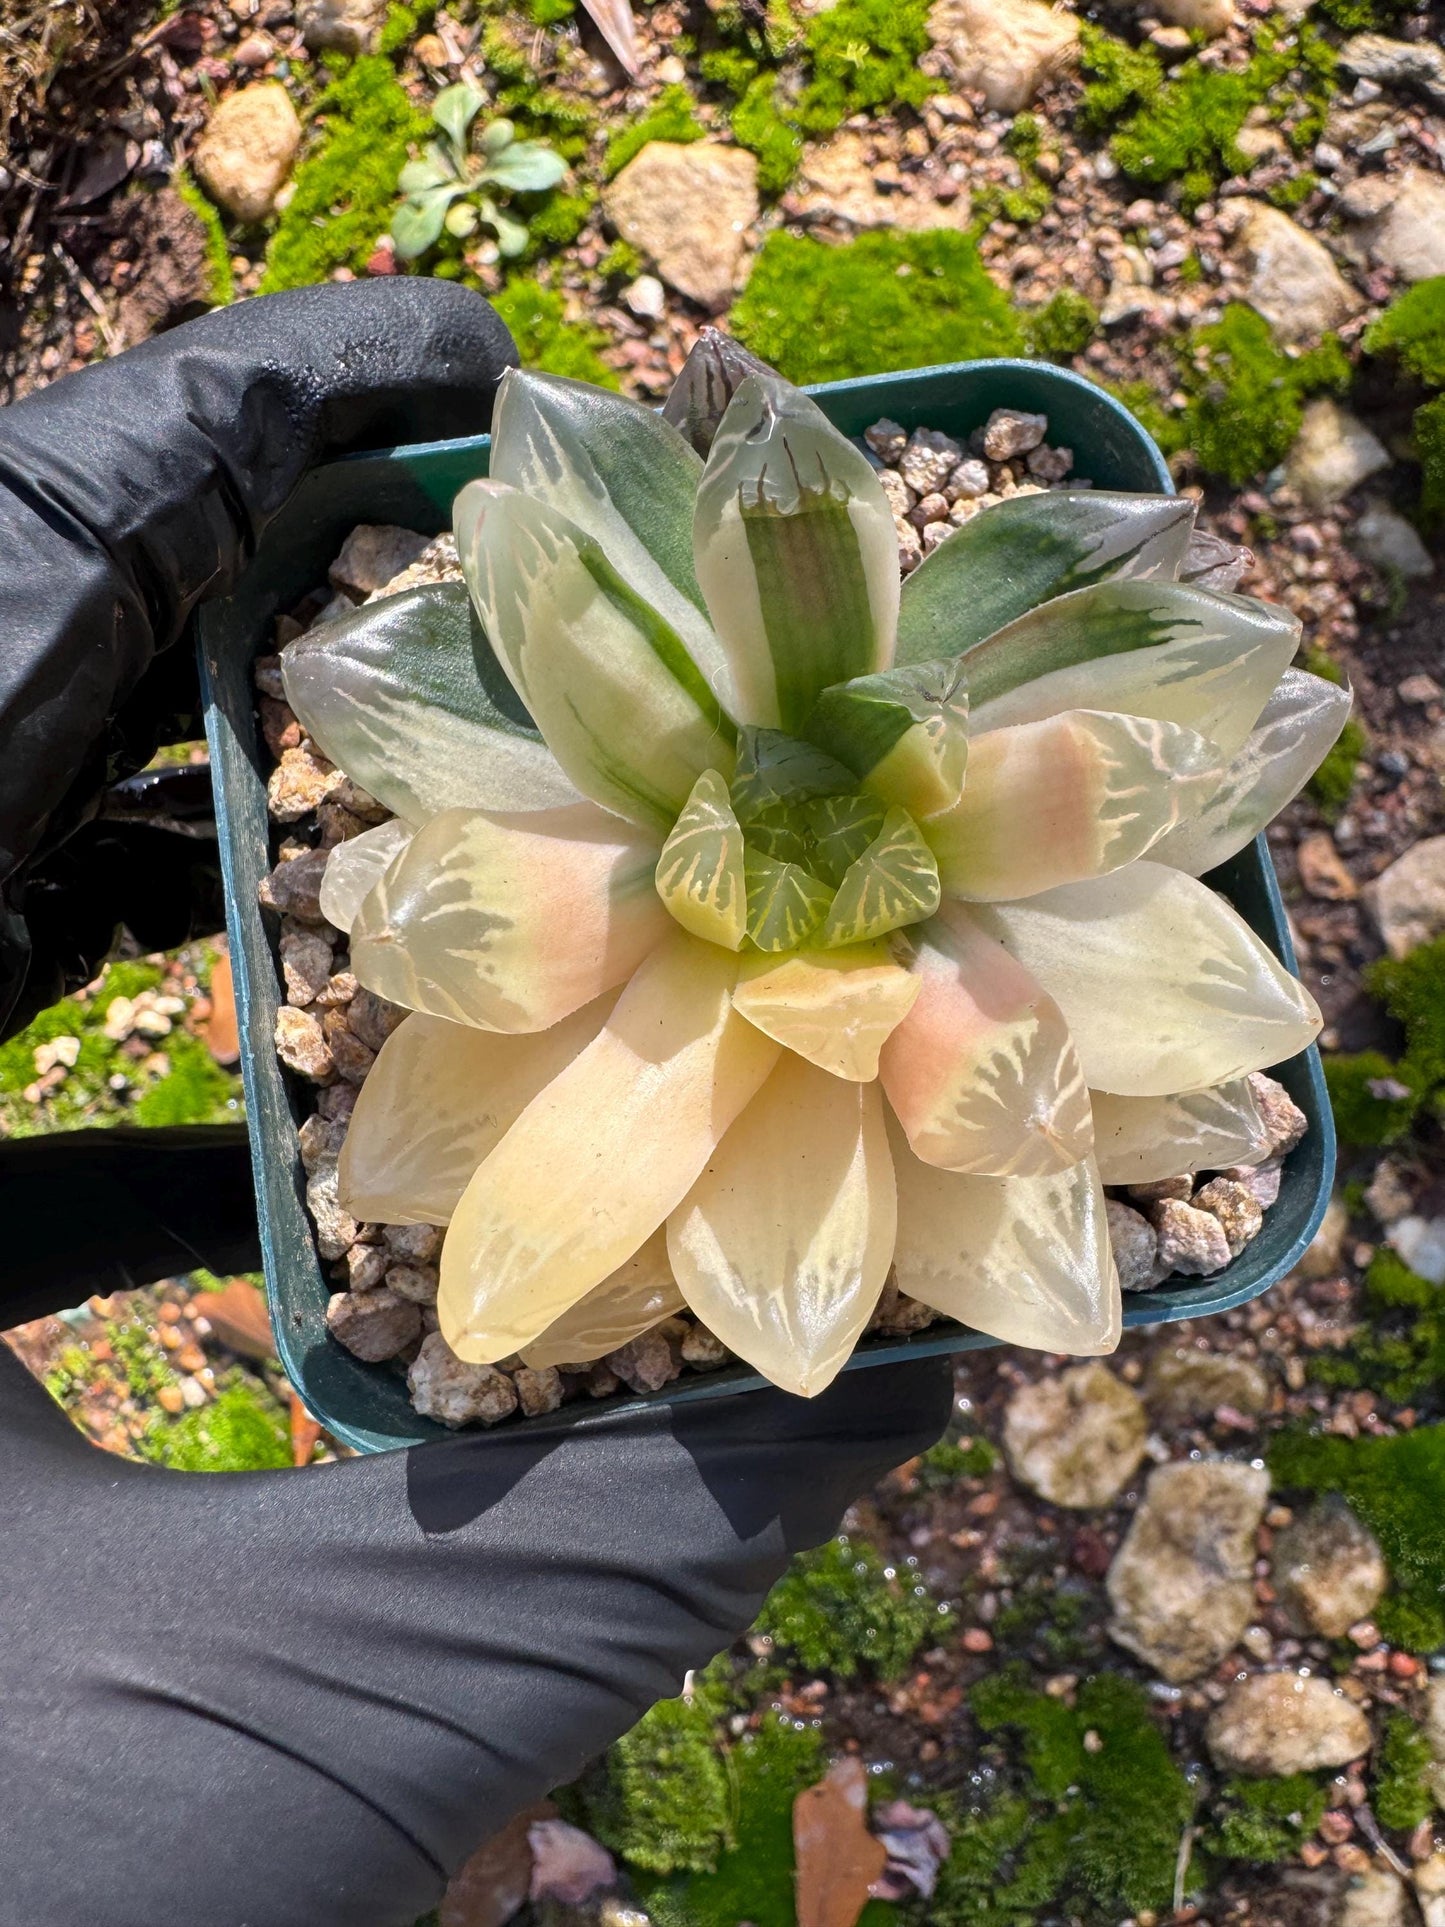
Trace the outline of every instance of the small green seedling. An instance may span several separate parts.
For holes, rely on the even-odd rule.
[[[513,122],[501,118],[484,127],[472,151],[468,133],[486,97],[463,81],[441,90],[433,104],[433,119],[441,135],[428,143],[424,154],[402,168],[397,185],[405,198],[393,217],[391,231],[398,257],[413,261],[437,243],[445,232],[464,240],[485,226],[493,230],[501,256],[513,259],[526,248],[528,225],[500,207],[493,194],[544,192],[558,185],[566,172],[566,162],[543,141],[517,139]]]

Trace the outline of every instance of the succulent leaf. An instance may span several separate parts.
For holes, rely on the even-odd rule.
[[[730,805],[727,782],[718,772],[709,769],[700,776],[664,845],[655,872],[656,889],[671,917],[694,935],[733,951],[740,949],[747,927],[747,894],[743,834]]]
[[[1178,723],[1212,739],[1229,758],[1240,749],[1298,646],[1300,621],[1280,606],[1168,584],[1121,582],[1082,591],[1044,606],[970,652],[965,661],[972,701],[974,734],[1079,708],[1126,712]]]
[[[1322,1024],[1315,1002],[1225,901],[1196,880],[1147,858],[1102,878],[1066,885],[1020,902],[978,907],[972,912],[984,929],[994,934],[1060,1004],[1090,1088],[1125,1096],[1161,1096],[1219,1085],[1294,1055],[1309,1046]]]
[[[897,552],[891,513],[879,482],[864,456],[831,425],[812,401],[773,375],[755,375],[741,383],[718,429],[697,494],[694,528],[696,574],[730,663],[738,720],[797,733],[824,687],[889,666],[893,658],[899,591]]]
[[[489,155],[482,179],[512,192],[543,192],[559,184],[567,172],[567,163],[556,151],[540,141],[512,141]]]
[[[408,1008],[485,1029],[512,1032],[541,1030],[628,977],[671,926],[653,885],[657,845],[625,823],[585,802],[557,810],[516,815],[445,811],[420,830],[363,903],[351,931],[351,968],[364,986]]]
[[[822,942],[829,947],[865,942],[916,922],[932,914],[941,898],[938,871],[934,856],[909,814],[900,808],[889,809],[878,836],[844,874],[823,925]]]
[[[466,151],[468,130],[480,109],[485,103],[485,96],[469,82],[459,82],[442,89],[436,96],[432,110],[434,122],[441,128],[456,151],[460,154]]]
[[[578,794],[541,738],[497,662],[460,583],[428,585],[364,606],[351,615],[312,630],[282,651],[282,675],[288,701],[303,726],[327,757],[382,803],[415,827],[443,809],[458,808],[528,810],[575,801]]]
[[[476,606],[501,662],[564,770],[584,793],[616,813],[666,835],[703,769],[731,770],[733,729],[675,630],[622,580],[597,541],[558,513],[504,485],[479,480],[465,487],[453,508],[459,558]]]
[[[581,382],[531,371],[508,370],[495,403],[490,475],[556,510],[598,541],[618,572],[676,631],[725,706],[728,702],[727,665],[722,649],[707,620],[693,560],[693,505],[703,465],[682,437],[649,406]]]
[[[916,817],[931,816],[956,804],[963,788],[968,752],[968,693],[962,665],[954,658],[906,666],[857,679],[822,692],[806,726],[806,735],[853,771],[856,778],[887,803],[900,805]]]
[[[825,1389],[845,1363],[875,1306],[889,1269],[896,1232],[895,1190],[880,1094],[875,1083],[843,1083],[795,1055],[787,1054],[723,1139],[688,1196],[668,1220],[668,1248],[677,1281],[690,1308],[726,1346],[785,1389],[810,1398]]]
[[[638,1251],[556,1320],[521,1354],[523,1363],[532,1369],[596,1361],[685,1307],[685,1302],[674,1278],[668,1256],[665,1226],[659,1226]]]
[[[1122,1325],[1121,1295],[1109,1245],[1103,1191],[1092,1159],[1050,1175],[991,1178],[948,1172],[914,1157],[899,1126],[889,1121],[898,1194],[898,1237],[894,1261],[899,1289],[968,1326],[1007,1343],[1086,1356],[1108,1353],[1117,1347]]]
[[[1227,767],[1203,807],[1154,846],[1152,857],[1192,875],[1201,876],[1244,848],[1283,809],[1321,763],[1343,728],[1353,703],[1350,690],[1293,667],[1285,671],[1240,752]]]
[[[401,818],[396,817],[334,846],[328,857],[319,894],[322,915],[341,932],[349,933],[364,901],[389,866],[412,839],[414,832]]]
[[[456,197],[465,192],[465,183],[435,186],[413,193],[397,207],[392,217],[391,232],[396,255],[405,262],[416,259],[436,243],[443,232],[449,207]]]
[[[812,799],[847,795],[855,788],[852,772],[811,744],[775,730],[744,725],[738,731],[736,763],[731,786],[732,803],[740,821],[747,826],[766,820],[780,807],[789,810]]]
[[[803,805],[803,814],[811,841],[811,857],[816,873],[835,890],[852,864],[861,857],[882,831],[888,811],[876,797],[865,795],[837,795],[816,798]]]
[[[921,985],[911,972],[894,961],[885,944],[831,950],[801,950],[780,958],[760,957],[746,961],[733,998],[734,1008],[768,1036],[831,1075],[851,1081],[870,1081],[878,1076],[880,1047],[913,1006]]]
[[[492,1362],[532,1344],[553,1322],[624,1263],[687,1195],[731,1123],[761,1086],[778,1060],[779,1048],[731,1009],[738,959],[674,928],[638,969],[599,1035],[531,1102],[479,1168],[458,1205],[443,1248],[438,1306],[441,1328],[453,1350],[467,1362]]]
[[[883,1087],[917,1157],[955,1171],[994,1176],[1041,1174],[1069,1167],[1088,1155],[1093,1139],[1087,1088],[1062,1012],[1034,978],[960,906],[948,904],[917,932],[913,974],[920,988],[916,1004],[883,1046],[879,1065]]]
[[[747,935],[758,950],[771,953],[792,949],[808,941],[821,926],[832,901],[832,891],[799,863],[777,859],[749,846],[745,856],[747,903]]]
[[[1112,578],[1172,581],[1185,554],[1193,523],[1194,505],[1185,498],[1111,493],[1091,490],[1052,490],[1035,495],[1012,497],[973,517],[916,568],[903,586],[899,618],[897,661],[904,664],[964,653],[1049,600]]]
[[[1101,1092],[1092,1093],[1096,1159],[1105,1184],[1145,1183],[1186,1173],[1256,1162],[1267,1153],[1270,1142],[1246,1077],[1215,1087],[1184,1094],[1155,1097],[1122,1097]]]
[[[974,739],[967,785],[954,807],[924,823],[923,832],[935,855],[943,890],[961,898],[989,901],[1027,897],[1050,887],[1108,873],[1136,859],[1203,806],[1220,777],[1224,761],[1214,745],[1195,731],[1145,717],[1075,709],[1037,722],[988,731]]]
[[[662,407],[663,419],[678,429],[700,457],[706,459],[726,410],[743,381],[754,375],[768,375],[775,372],[735,340],[712,327],[703,327]]]
[[[484,1031],[420,1013],[407,1017],[386,1041],[359,1092],[339,1161],[338,1187],[343,1206],[360,1219],[397,1224],[447,1224],[474,1172],[534,1096],[555,1078],[599,1032],[617,998],[609,992],[539,1033],[512,1035]]]

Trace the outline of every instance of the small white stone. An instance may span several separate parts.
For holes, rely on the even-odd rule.
[[[984,431],[984,453],[990,461],[1006,462],[1016,455],[1023,454],[1038,447],[1047,433],[1048,421],[1045,415],[1010,409],[996,409],[991,415]]]
[[[420,1350],[408,1369],[407,1382],[413,1406],[422,1415],[454,1428],[476,1421],[490,1426],[511,1415],[518,1406],[518,1394],[510,1375],[490,1364],[466,1364],[455,1356],[439,1330],[425,1337]]]
[[[659,278],[650,274],[644,274],[637,277],[622,293],[623,304],[634,314],[643,319],[660,320],[665,313],[666,299],[665,287]]]
[[[957,441],[937,431],[919,429],[914,431],[898,461],[898,467],[904,481],[919,496],[941,493],[964,452]]]

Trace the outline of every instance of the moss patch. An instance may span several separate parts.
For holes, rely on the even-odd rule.
[[[1212,1806],[1212,1824],[1206,1839],[1209,1850],[1223,1859],[1269,1865],[1292,1856],[1303,1841],[1315,1831],[1327,1805],[1327,1793],[1310,1774],[1298,1773],[1284,1777],[1256,1780],[1235,1778],[1224,1782]]]
[[[1445,937],[1419,946],[1403,959],[1381,958],[1364,973],[1366,986],[1403,1030],[1406,1045],[1397,1061],[1375,1051],[1327,1057],[1326,1075],[1341,1137],[1348,1143],[1372,1146],[1400,1141],[1424,1115],[1445,1116]]]
[[[193,179],[188,170],[181,168],[174,173],[172,184],[179,197],[200,221],[205,233],[207,268],[206,300],[216,306],[229,304],[235,296],[230,244],[218,210]]]
[[[929,0],[838,0],[837,4],[814,15],[806,30],[806,50],[812,73],[798,104],[799,123],[811,137],[825,137],[855,113],[873,114],[902,106],[918,107],[943,85],[920,71],[918,62],[931,45],[927,29]]]
[[[615,132],[608,141],[602,165],[603,177],[610,180],[649,143],[656,141],[687,144],[702,139],[707,131],[694,112],[692,97],[683,85],[672,85],[664,88],[648,115]]]
[[[1223,476],[1237,486],[1282,461],[1298,433],[1307,396],[1321,389],[1342,392],[1351,377],[1348,359],[1336,336],[1327,336],[1317,349],[1291,358],[1276,344],[1265,318],[1243,303],[1230,303],[1218,322],[1194,330],[1181,367],[1180,380],[1189,400],[1184,419],[1189,442],[1201,469]]]
[[[883,1682],[902,1675],[923,1640],[939,1627],[939,1611],[921,1586],[892,1577],[873,1546],[841,1536],[800,1557],[764,1603],[756,1628],[811,1673],[827,1672],[848,1681],[866,1669]]]
[[[990,280],[969,238],[943,229],[916,234],[869,233],[841,247],[780,232],[768,236],[731,318],[731,328],[745,344],[794,382],[802,383],[1021,351],[1024,334],[1005,294]]]
[[[514,337],[523,366],[615,389],[619,386],[617,376],[600,357],[600,350],[607,345],[607,335],[589,324],[567,321],[562,295],[532,279],[520,278],[511,281],[492,300],[498,313]]]
[[[1061,288],[1044,304],[1025,316],[1024,323],[1030,352],[1053,360],[1066,360],[1083,352],[1096,337],[1100,326],[1099,312],[1087,297],[1070,288]]]
[[[281,1469],[292,1465],[288,1425],[279,1405],[250,1380],[239,1380],[222,1391],[215,1401],[170,1423],[156,1425],[140,1444],[144,1456],[176,1470],[190,1472],[231,1472]]]
[[[1392,1713],[1388,1719],[1374,1762],[1374,1813],[1382,1825],[1401,1831],[1412,1830],[1434,1812],[1434,1801],[1428,1776],[1433,1763],[1432,1749],[1425,1735],[1405,1713]]]
[[[733,1839],[731,1791],[723,1754],[717,1742],[714,1705],[709,1695],[696,1694],[691,1702],[678,1698],[658,1704],[611,1749],[586,1808],[595,1835],[638,1869],[657,1875],[712,1870]]]
[[[1377,1249],[1364,1279],[1364,1296],[1370,1319],[1345,1356],[1321,1355],[1311,1361],[1311,1375],[1319,1382],[1348,1386],[1366,1385],[1399,1404],[1417,1405],[1445,1391],[1445,1289],[1419,1276],[1386,1244]]]

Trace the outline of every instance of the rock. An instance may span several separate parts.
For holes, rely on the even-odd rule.
[[[1173,27],[1215,38],[1227,31],[1236,18],[1233,0],[1157,0],[1152,11],[1160,19]]]
[[[1110,1635],[1171,1683],[1187,1681],[1212,1667],[1236,1645],[1254,1610],[1253,1571],[1255,1536],[1269,1495],[1265,1469],[1225,1458],[1170,1462],[1151,1473],[1145,1497],[1107,1574],[1107,1591],[1114,1612]]]
[[[1048,428],[1047,416],[1010,409],[995,409],[984,426],[983,451],[989,461],[1004,462],[1036,448],[1042,443]]]
[[[1151,292],[1154,280],[1153,267],[1144,251],[1133,244],[1123,244],[1110,256],[1111,281],[1100,309],[1100,321],[1105,328],[1113,327],[1147,311],[1153,304]]]
[[[1229,1178],[1245,1187],[1260,1206],[1262,1211],[1266,1211],[1277,1201],[1280,1190],[1283,1160],[1275,1155],[1254,1166],[1227,1167],[1219,1175]]]
[[[1267,1156],[1281,1155],[1290,1151],[1301,1141],[1308,1129],[1308,1119],[1279,1081],[1261,1072],[1249,1073],[1250,1090],[1263,1125],[1267,1140]]]
[[[1015,114],[1030,104],[1044,83],[1075,63],[1079,30],[1078,21],[1069,14],[1057,12],[1042,0],[935,0],[928,17],[929,36],[951,61],[958,89],[983,93],[987,106],[995,112]]]
[[[346,1135],[347,1127],[345,1122],[327,1119],[318,1112],[305,1119],[297,1131],[298,1144],[303,1167],[309,1175],[319,1170],[328,1162],[334,1162],[338,1157]]]
[[[965,453],[960,444],[952,438],[937,431],[918,428],[909,438],[898,459],[898,471],[903,482],[917,497],[941,493]]]
[[[944,492],[950,503],[973,502],[990,491],[990,476],[986,464],[977,458],[971,457],[959,463],[949,476]]]
[[[823,145],[805,153],[791,203],[799,219],[834,219],[860,229],[886,228],[907,231],[944,227],[967,229],[971,218],[970,196],[963,190],[946,203],[925,192],[911,193],[884,190],[877,181],[861,133],[846,128]]]
[[[417,1305],[432,1305],[436,1303],[438,1288],[438,1273],[436,1267],[423,1265],[393,1264],[386,1273],[385,1281],[388,1288],[400,1296]]]
[[[1143,1406],[1136,1393],[1101,1363],[1091,1362],[1019,1387],[1010,1398],[1004,1417],[1003,1446],[1013,1478],[1051,1503],[1079,1509],[1110,1505],[1130,1482],[1143,1457],[1148,1427]]]
[[[1418,841],[1384,870],[1363,892],[1372,914],[1389,955],[1401,959],[1417,947],[1445,932],[1445,834]]]
[[[356,991],[347,1008],[347,1020],[352,1030],[371,1051],[377,1052],[409,1013],[406,1009],[383,998],[362,986]]]
[[[1401,700],[1415,706],[1426,706],[1441,699],[1445,692],[1433,677],[1423,672],[1418,672],[1403,679],[1397,686],[1397,693]]]
[[[1402,1259],[1420,1276],[1435,1284],[1445,1284],[1445,1215],[1430,1219],[1413,1214],[1402,1218],[1390,1228],[1387,1241]]]
[[[639,276],[623,290],[622,299],[625,306],[639,318],[656,321],[662,318],[666,310],[666,292],[661,281],[655,275],[644,274]]]
[[[1282,211],[1264,203],[1252,203],[1237,236],[1250,271],[1247,299],[1264,316],[1279,339],[1292,343],[1316,338],[1357,314],[1364,304],[1360,296],[1348,285],[1325,246]]]
[[[313,929],[296,927],[282,930],[279,951],[288,1002],[299,1007],[312,1003],[326,985],[331,973],[333,958],[332,947],[324,935]]]
[[[1209,1416],[1223,1405],[1250,1416],[1266,1412],[1271,1398],[1267,1375],[1257,1363],[1236,1353],[1207,1351],[1191,1345],[1179,1345],[1157,1352],[1151,1364],[1143,1395],[1152,1414],[1169,1423],[1181,1423]]]
[[[1318,397],[1307,404],[1298,436],[1286,460],[1286,471],[1290,484],[1312,509],[1321,510],[1344,498],[1361,482],[1389,465],[1389,454],[1375,436],[1352,414],[1329,397]]]
[[[1049,485],[1056,485],[1062,482],[1073,467],[1073,451],[1066,447],[1037,446],[1027,454],[1026,463],[1029,474],[1036,480]]]
[[[123,202],[133,266],[116,311],[119,345],[134,346],[190,311],[210,303],[216,290],[206,231],[202,220],[173,187],[167,186],[128,198]]]
[[[1343,1260],[1343,1244],[1348,1231],[1348,1211],[1339,1197],[1333,1196],[1327,1206],[1319,1227],[1298,1266],[1299,1274],[1307,1280],[1323,1279],[1339,1274]]]
[[[326,850],[308,850],[280,863],[263,879],[258,892],[258,898],[263,907],[309,924],[323,924],[325,920],[320,905],[320,890],[328,856]]]
[[[639,1393],[657,1390],[680,1375],[680,1350],[674,1350],[665,1324],[642,1334],[606,1356],[602,1362],[633,1391]]]
[[[1371,1213],[1382,1226],[1388,1227],[1410,1213],[1414,1204],[1414,1194],[1401,1169],[1391,1158],[1381,1159],[1364,1193],[1364,1200]]]
[[[1430,1679],[1425,1694],[1423,1728],[1432,1752],[1433,1764],[1429,1774],[1431,1785],[1437,1804],[1445,1809],[1445,1675],[1435,1675]]]
[[[416,565],[431,545],[432,538],[399,526],[362,524],[353,529],[330,568],[329,579],[333,588],[359,602],[386,587],[403,572]]]
[[[386,13],[386,0],[300,0],[295,15],[306,45],[314,51],[333,51],[352,56],[372,52]]]
[[[695,1371],[710,1371],[719,1369],[729,1362],[730,1355],[724,1345],[705,1327],[693,1325],[688,1327],[681,1340],[681,1354],[684,1362]]]
[[[1409,579],[1424,579],[1434,574],[1434,561],[1413,524],[1387,505],[1377,502],[1369,504],[1358,518],[1350,535],[1352,546],[1369,561]]]
[[[492,1425],[510,1416],[518,1406],[518,1394],[510,1376],[493,1365],[464,1363],[453,1353],[439,1330],[428,1335],[408,1370],[407,1385],[415,1411],[452,1428],[475,1422]],[[420,1319],[415,1305],[408,1308]]]
[[[308,1178],[306,1186],[306,1202],[314,1222],[318,1254],[324,1261],[331,1262],[342,1258],[356,1241],[359,1228],[357,1222],[339,1202],[337,1164],[329,1160],[322,1163]]]
[[[1158,1262],[1164,1276],[1179,1273],[1190,1276],[1207,1276],[1224,1268],[1230,1262],[1231,1250],[1224,1230],[1217,1216],[1174,1199],[1165,1199],[1151,1206],[1149,1213],[1158,1241]]]
[[[1357,1705],[1320,1677],[1277,1672],[1252,1675],[1235,1681],[1206,1727],[1206,1742],[1215,1764],[1222,1770],[1262,1777],[1273,1777],[1345,1765],[1367,1754],[1371,1746],[1370,1722]]]
[[[354,1109],[357,1095],[356,1087],[344,1084],[335,1084],[322,1088],[317,1095],[317,1112],[323,1117],[343,1122],[349,1119]]]
[[[435,583],[455,582],[463,579],[453,534],[447,531],[431,540],[418,559],[368,594],[366,602],[371,603],[406,590]]]
[[[345,1256],[349,1289],[354,1292],[373,1291],[384,1283],[391,1256],[384,1246],[357,1243],[350,1247]]]
[[[314,1013],[286,1005],[278,1009],[275,1022],[274,1041],[276,1052],[282,1063],[299,1075],[315,1082],[321,1082],[334,1074],[335,1066],[320,1023]]]
[[[329,1299],[326,1315],[327,1329],[353,1355],[371,1364],[395,1357],[420,1337],[421,1321],[418,1307],[383,1287],[362,1293],[338,1292]]]
[[[268,81],[249,86],[226,97],[215,109],[193,153],[193,170],[207,193],[237,220],[250,224],[261,222],[274,210],[276,198],[289,173],[301,140],[301,125],[284,85]]]
[[[1215,1177],[1195,1194],[1192,1207],[1215,1217],[1223,1229],[1231,1257],[1237,1257],[1263,1227],[1263,1210],[1247,1187],[1227,1178]]]
[[[1419,89],[1437,107],[1445,110],[1445,50],[1432,41],[1402,41],[1375,33],[1362,33],[1351,38],[1340,49],[1340,63],[1348,71],[1384,85]]]
[[[1325,901],[1351,901],[1358,895],[1358,885],[1341,857],[1329,831],[1318,831],[1302,838],[1296,852],[1300,881],[1310,895]]]
[[[1345,1890],[1333,1927],[1415,1927],[1416,1917],[1406,1885],[1394,1871],[1373,1869],[1360,1876]]]
[[[688,144],[649,142],[603,192],[604,213],[622,238],[651,257],[664,281],[707,309],[724,307],[741,283],[746,233],[758,218],[757,160],[749,151],[704,140]]]
[[[322,1022],[323,1035],[337,1073],[349,1082],[360,1084],[368,1074],[375,1060],[375,1054],[350,1027],[349,1007],[327,1009]]]
[[[1370,261],[1413,283],[1445,272],[1445,178],[1413,166],[1398,176],[1365,175],[1339,198],[1340,211],[1359,222],[1359,239]]]
[[[1351,1625],[1370,1616],[1383,1593],[1389,1577],[1381,1549],[1370,1531],[1339,1495],[1329,1495],[1277,1535],[1272,1553],[1272,1580],[1281,1602],[1301,1634],[1313,1632],[1329,1638],[1342,1638]]]
[[[1445,1852],[1437,1851],[1415,1869],[1414,1879],[1423,1927],[1445,1927]]]
[[[908,443],[908,432],[899,424],[888,418],[881,418],[864,430],[864,441],[883,464],[898,464]]]
[[[1147,1206],[1166,1200],[1175,1200],[1187,1203],[1192,1196],[1194,1188],[1193,1175],[1182,1174],[1178,1176],[1133,1184],[1126,1187],[1129,1198],[1136,1204]]]
[[[425,1265],[433,1263],[439,1255],[444,1237],[444,1228],[429,1224],[411,1225],[388,1225],[384,1227],[383,1236],[393,1261]]]
[[[521,1409],[525,1416],[536,1416],[557,1410],[563,1402],[564,1389],[560,1373],[553,1367],[535,1369],[519,1367],[513,1375]]]
[[[1158,1253],[1157,1235],[1148,1220],[1141,1214],[1118,1200],[1106,1198],[1107,1229],[1121,1288],[1127,1291],[1147,1290],[1160,1281],[1157,1265]]]

